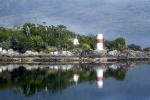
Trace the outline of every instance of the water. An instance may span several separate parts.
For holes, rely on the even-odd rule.
[[[1,64],[0,83],[0,100],[150,100],[150,67],[149,63],[145,63],[139,62],[138,63],[132,62],[127,63],[107,64],[60,64],[54,65],[56,64],[34,65],[30,65],[24,64],[26,65],[8,64],[10,65]],[[100,71],[98,75],[98,70],[100,70],[104,73],[102,75]]]

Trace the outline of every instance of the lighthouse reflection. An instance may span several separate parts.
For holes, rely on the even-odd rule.
[[[139,66],[140,62],[139,64],[134,63],[104,64],[95,64],[91,63],[93,64],[65,64],[45,65],[26,65],[28,64],[23,65],[19,65],[11,64],[7,65],[7,64],[0,65],[0,89],[5,89],[9,88],[15,90],[20,90],[17,92],[23,93],[27,96],[33,95],[35,94],[37,90],[43,92],[48,92],[52,94],[57,93],[61,93],[68,87],[72,85],[75,85],[80,84],[85,82],[89,82],[91,84],[96,84],[98,88],[103,89],[101,88],[105,88],[104,83],[105,79],[110,78],[110,77],[115,79],[119,81],[123,81],[125,79],[126,73],[128,70]]]
[[[103,69],[100,69],[100,68],[96,70],[97,76],[97,84],[98,88],[102,88],[103,86]]]

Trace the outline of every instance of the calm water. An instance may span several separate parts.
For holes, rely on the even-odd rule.
[[[145,63],[137,63],[129,62],[131,63],[107,64],[79,64],[73,65],[72,64],[44,65],[1,65],[0,82],[0,100],[150,100],[150,65]],[[98,72],[99,69],[102,72]]]

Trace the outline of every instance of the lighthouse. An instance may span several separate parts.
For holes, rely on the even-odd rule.
[[[97,37],[97,45],[96,43],[97,50],[103,50],[103,35],[102,34],[98,34]]]

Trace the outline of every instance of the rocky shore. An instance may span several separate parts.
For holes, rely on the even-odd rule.
[[[23,54],[15,53],[13,51],[9,50],[8,53],[3,53],[3,51],[0,55],[0,62],[82,62],[86,63],[93,62],[107,62],[124,61],[150,61],[150,52],[140,51],[125,50],[121,52],[116,50],[107,52],[108,51],[104,50],[98,51],[100,50],[85,51],[80,54],[74,54],[68,51],[55,52],[46,54],[42,53],[40,53],[28,51],[27,52]]]
[[[13,56],[9,57],[11,56],[4,57],[0,56],[0,62],[82,62],[86,63],[87,61],[87,63],[92,62],[109,62],[124,61],[150,61],[150,57],[130,57],[126,58],[116,57],[98,57],[100,58],[96,57],[94,58],[86,57],[82,58],[79,56],[70,56],[66,57],[65,55],[65,57],[61,56],[62,57],[58,56],[52,57],[51,56],[47,57],[49,56],[46,57],[42,56],[44,57],[40,56],[41,57],[37,56]]]

